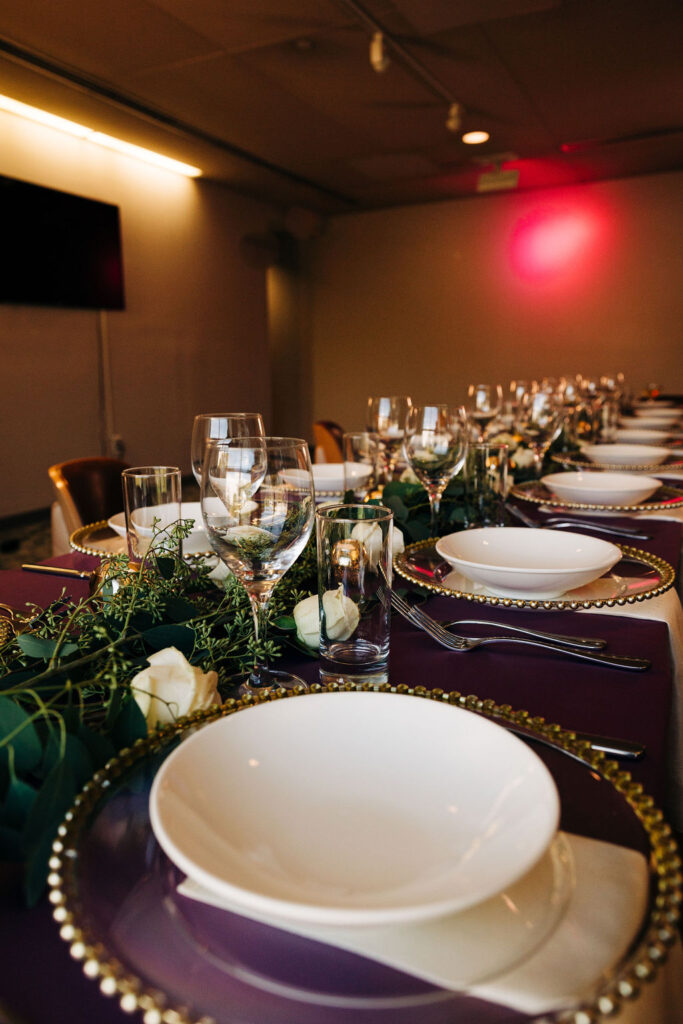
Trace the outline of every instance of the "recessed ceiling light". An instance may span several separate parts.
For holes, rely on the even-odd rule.
[[[480,130],[465,132],[461,138],[463,143],[470,145],[475,145],[484,143],[488,141],[490,137],[488,132]]]

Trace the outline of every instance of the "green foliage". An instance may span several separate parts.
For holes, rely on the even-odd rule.
[[[291,611],[296,603],[317,588],[315,548],[312,541],[273,593],[268,638],[255,643],[249,598],[234,576],[219,585],[210,580],[208,568],[167,555],[150,559],[140,572],[131,572],[124,555],[110,560],[106,581],[94,595],[76,602],[61,598],[44,609],[28,606],[21,632],[0,647],[0,860],[24,861],[26,901],[33,904],[43,893],[51,845],[56,829],[84,782],[121,749],[147,733],[147,723],[130,690],[130,680],[147,665],[147,655],[173,645],[204,671],[217,670],[220,688],[227,695],[229,677],[251,668],[256,657],[274,660],[281,656],[285,644],[293,643]]]

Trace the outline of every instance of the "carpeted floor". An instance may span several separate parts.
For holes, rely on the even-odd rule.
[[[49,558],[51,553],[50,509],[45,509],[22,516],[15,516],[0,521],[0,569],[18,568],[24,563],[33,563]]]

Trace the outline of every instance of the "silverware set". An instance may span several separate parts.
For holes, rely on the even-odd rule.
[[[650,540],[652,536],[637,528],[613,525],[607,522],[599,523],[592,519],[583,518],[568,518],[553,513],[551,508],[541,507],[542,512],[551,512],[542,522],[538,522],[519,507],[511,503],[507,503],[506,508],[510,515],[527,527],[535,529],[572,529],[576,530],[587,529],[599,533],[616,536],[632,540]]]
[[[449,626],[431,618],[421,609],[406,602],[396,591],[391,590],[391,602],[396,611],[418,628],[424,631],[443,647],[458,652],[469,652],[481,646],[504,643],[530,646],[609,667],[635,671],[643,671],[649,668],[651,663],[646,659],[604,653],[600,648],[604,644],[591,638],[561,636],[507,625],[499,627],[514,635],[500,635],[477,637],[466,637],[452,632]],[[482,625],[490,628],[493,624],[478,620],[467,620],[467,625]],[[465,624],[465,620],[460,620],[460,624]]]

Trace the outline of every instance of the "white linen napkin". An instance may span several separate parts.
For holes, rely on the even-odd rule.
[[[480,984],[463,987],[456,948],[449,947],[449,921],[455,921],[460,915],[408,926],[375,928],[334,928],[303,924],[252,914],[229,904],[220,896],[187,878],[177,887],[180,895],[265,922],[273,926],[360,954],[440,986],[463,992],[533,1015],[573,1005],[590,996],[605,972],[614,966],[626,952],[645,914],[648,892],[648,872],[645,858],[633,850],[583,837],[563,834],[573,859],[575,883],[567,902],[566,910],[554,931],[518,966]],[[469,914],[474,938],[485,931],[476,920],[476,907],[462,913]],[[453,929],[456,941],[462,941],[456,921]]]

